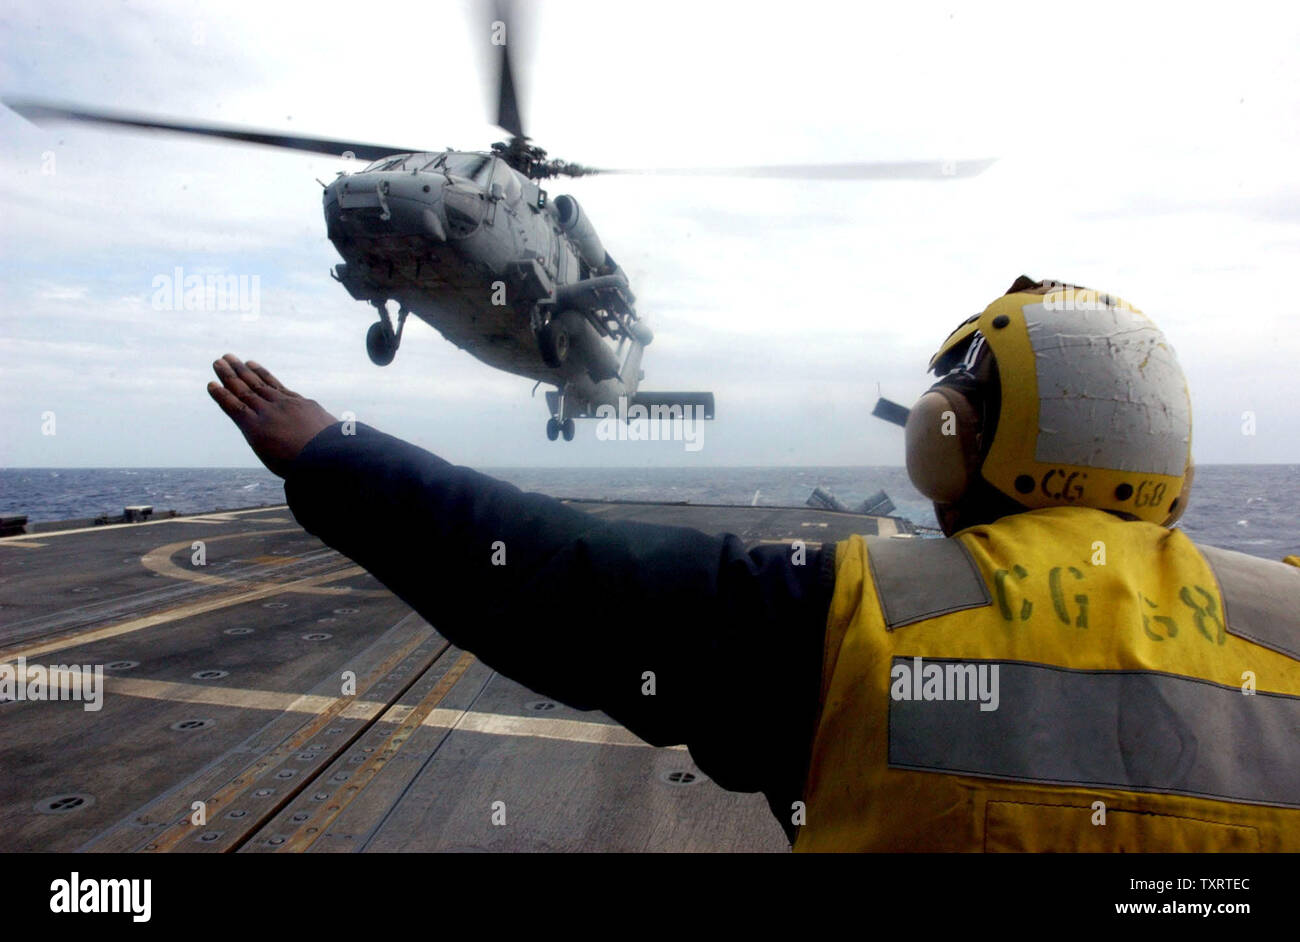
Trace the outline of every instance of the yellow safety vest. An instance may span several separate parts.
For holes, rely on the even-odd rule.
[[[1085,508],[1053,508],[1017,514],[944,540],[853,538],[839,543],[825,646],[821,702],[796,851],[1297,851],[1300,842],[1300,569],[1192,543],[1183,533]]]

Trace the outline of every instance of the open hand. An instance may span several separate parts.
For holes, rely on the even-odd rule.
[[[282,477],[286,476],[291,463],[316,434],[339,421],[316,402],[287,389],[265,368],[253,362],[245,364],[232,354],[226,354],[212,365],[220,383],[209,382],[207,388],[210,395],[239,428],[257,456],[269,470]]]

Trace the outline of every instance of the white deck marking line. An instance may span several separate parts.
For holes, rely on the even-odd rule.
[[[494,735],[552,739],[607,745],[653,747],[623,727],[617,725],[544,717],[529,717],[472,711],[464,712],[446,708],[436,708],[421,725]],[[684,745],[669,748],[684,750]]]
[[[594,514],[604,513],[614,508],[614,504],[597,504],[592,506],[584,508],[583,512]],[[570,500],[566,500],[562,502],[567,506],[574,503]]]
[[[209,524],[223,524],[237,522],[237,517],[231,515],[217,514],[206,514],[208,515],[179,518],[174,518],[178,520],[183,519],[187,522]],[[293,523],[294,521],[286,517],[264,517],[257,522],[272,523]]]
[[[105,696],[116,695],[145,699],[223,707],[318,715],[347,698],[246,688],[235,688],[114,676],[105,677]],[[619,725],[543,717],[528,717],[435,707],[423,721],[421,726],[502,736],[549,739],[604,745],[655,748]],[[355,700],[339,716],[368,721],[387,710],[377,721],[399,725],[411,714],[414,705],[368,700]],[[667,747],[682,752],[685,746]]]
[[[106,679],[107,693],[124,695],[138,698],[230,707],[319,715],[335,704],[340,698],[318,695],[304,695],[274,691],[244,688],[223,689],[219,687],[177,682],[169,682],[114,676]],[[377,702],[365,702],[368,708],[367,719],[384,705]]]
[[[159,625],[287,592],[300,591],[304,588],[361,574],[366,571],[356,565],[333,572],[327,573],[280,585],[268,585],[234,595],[192,603],[106,627],[72,634],[41,643],[0,651],[0,661],[8,662],[21,657],[31,658],[45,653],[83,645]]]
[[[17,542],[12,538],[6,538],[0,542],[0,546],[9,546],[23,548],[38,548],[43,547],[47,544],[39,542]]]
[[[140,527],[165,524],[199,522],[217,517],[233,518],[240,516],[283,510],[287,508],[287,504],[211,514],[200,514],[174,517],[131,523],[112,524],[65,530],[40,531],[36,533],[5,537],[0,537],[0,546],[14,540],[21,540],[29,536],[38,536],[43,539],[81,533],[96,533],[128,527]],[[230,519],[224,520],[217,519],[217,522],[231,522]]]

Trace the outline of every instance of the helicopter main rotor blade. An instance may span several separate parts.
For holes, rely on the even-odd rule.
[[[849,180],[896,179],[915,179],[936,180],[972,177],[981,173],[995,162],[995,158],[969,160],[942,160],[779,165],[701,168],[647,168],[643,169],[585,168],[583,172],[591,174],[626,174],[680,176],[732,176],[762,178]]]
[[[20,115],[38,125],[51,121],[69,121],[168,132],[223,139],[340,157],[349,154],[358,159],[373,160],[395,154],[421,152],[415,149],[292,135],[231,126],[193,124],[147,116],[108,111],[66,107],[61,105],[24,99],[4,99],[4,104]]]
[[[514,4],[509,0],[494,0],[489,9],[489,14],[493,17],[489,39],[496,53],[498,69],[497,81],[498,89],[496,124],[515,138],[526,139],[523,128],[516,82],[509,45],[513,40],[512,31],[518,21],[514,14]]]

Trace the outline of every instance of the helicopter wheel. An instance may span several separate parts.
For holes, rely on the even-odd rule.
[[[397,351],[397,339],[388,327],[384,323],[376,321],[369,329],[366,339],[366,346],[369,357],[374,365],[385,366],[392,362]]]
[[[574,419],[568,417],[561,425],[561,431],[566,442],[574,440],[576,431],[576,427]]]
[[[570,347],[570,337],[565,329],[552,320],[543,326],[538,333],[538,341],[542,357],[547,366],[554,368],[560,367],[566,361]]]
[[[559,437],[561,430],[561,424],[553,417],[547,421],[546,432],[548,440],[555,441]]]

